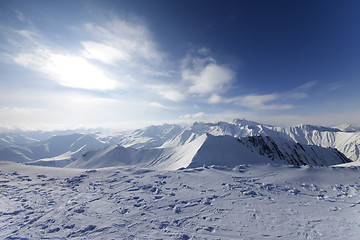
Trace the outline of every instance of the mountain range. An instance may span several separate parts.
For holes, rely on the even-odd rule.
[[[65,133],[53,136],[49,133],[31,134],[25,132],[19,133],[1,133],[0,138],[0,160],[13,161],[36,165],[63,167],[94,168],[127,165],[173,170],[181,168],[209,165],[220,165],[233,166],[242,164],[263,163],[324,166],[346,163],[359,160],[360,138],[360,132],[353,126],[343,126],[335,128],[307,125],[301,125],[284,128],[258,123],[242,119],[235,119],[231,122],[222,122],[210,123],[196,122],[190,125],[163,124],[125,132],[115,135],[107,136],[97,133]]]

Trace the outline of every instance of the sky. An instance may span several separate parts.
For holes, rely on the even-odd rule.
[[[307,1],[270,1],[156,0],[51,1],[35,0],[1,0],[0,5],[0,127],[5,128],[17,128],[32,129],[92,127],[135,128],[142,125],[199,121],[230,121],[234,118],[244,118],[262,123],[285,126],[303,123],[330,126],[346,123],[360,124],[360,2],[356,0],[338,1],[327,0]]]

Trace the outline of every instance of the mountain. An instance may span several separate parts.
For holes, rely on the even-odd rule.
[[[299,143],[309,145],[314,145],[322,147],[328,147],[335,148],[342,152],[345,156],[354,161],[360,160],[360,132],[345,132],[335,128],[330,128],[320,127],[308,125],[299,125],[295,126],[286,128],[279,131],[283,138],[291,139]]]
[[[234,137],[242,137],[263,135],[275,138],[282,138],[296,142],[305,145],[312,145],[327,148],[329,147],[337,149],[350,159],[354,161],[360,160],[360,132],[348,132],[335,128],[307,125],[303,124],[301,125],[284,128],[267,125],[254,122],[243,119],[235,119],[230,123],[221,121],[216,123],[208,123],[196,122],[190,126],[184,127],[181,133],[171,138],[164,142],[160,147],[173,147],[182,145],[193,141],[204,133],[208,133],[217,136],[227,135]],[[137,146],[146,147],[146,143],[141,144],[139,142]]]
[[[149,126],[145,128],[136,130],[131,132],[125,133],[117,137],[116,143],[121,145],[125,147],[144,148],[156,147],[160,146],[169,139],[171,139],[175,137],[182,132],[184,128],[182,126],[174,124],[162,124],[164,125],[153,126]]]
[[[36,141],[24,146],[16,145],[4,148],[0,150],[0,159],[8,161],[23,162],[34,164],[39,163],[39,164],[43,161],[34,161],[44,159],[50,164],[50,158],[53,158],[52,161],[60,160],[61,156],[63,161],[65,156],[70,159],[78,158],[79,152],[84,153],[88,151],[101,149],[107,146],[108,144],[98,139],[96,135],[90,134],[83,134],[73,133],[75,134],[66,135],[54,136],[48,139],[41,141]]]
[[[18,133],[0,133],[0,150],[8,147],[15,146],[20,146],[30,144],[36,142],[40,142],[38,141],[40,140],[29,137],[22,135],[24,134]]]
[[[283,139],[277,139],[266,136],[253,136],[241,138],[236,138],[226,135],[220,136],[216,136],[206,133],[190,142],[176,147],[164,147],[145,149],[126,148],[119,145],[110,146],[102,150],[89,152],[67,166],[70,168],[98,168],[130,165],[134,166],[145,167],[156,169],[173,170],[190,167],[189,168],[213,165],[228,166],[235,166],[243,164],[252,164],[267,163],[301,165],[326,166],[350,162],[344,155],[335,149],[312,146],[308,146]]]
[[[333,128],[336,128],[344,132],[360,132],[360,127],[359,125],[347,124],[344,124],[340,125]]]
[[[132,159],[136,159],[138,166],[148,158],[163,164],[168,168],[177,168],[177,166],[189,166],[185,163],[193,160],[187,149],[191,145],[194,151],[200,147],[204,134],[215,136],[229,136],[233,138],[239,138],[267,136],[274,140],[278,148],[286,148],[285,152],[290,154],[287,158],[291,158],[291,154],[295,156],[297,152],[289,153],[300,146],[293,143],[298,143],[306,149],[308,155],[313,151],[319,151],[323,148],[335,148],[341,152],[348,158],[355,161],[360,159],[360,132],[344,131],[338,128],[332,128],[319,126],[305,125],[304,124],[285,128],[277,127],[243,119],[234,119],[231,123],[222,121],[213,123],[196,122],[190,125],[165,124],[157,126],[151,126],[133,131],[122,132],[118,135],[90,134],[82,134],[76,133],[53,136],[44,140],[43,138],[51,133],[43,132],[33,132],[1,135],[3,142],[7,147],[0,148],[0,160],[23,162],[30,164],[64,167],[74,161],[87,152],[100,150],[112,145],[118,145],[129,151]],[[158,159],[173,159],[175,155],[182,156],[182,152],[187,156],[187,160],[177,161],[178,165]],[[302,158],[290,164],[313,164],[313,158],[307,160]],[[263,139],[270,148],[276,148],[265,138]],[[327,165],[320,160],[319,165]],[[307,145],[311,145],[311,150],[307,149]],[[255,146],[247,145],[248,149]],[[281,159],[281,155],[275,157]],[[189,144],[195,141],[194,145]],[[150,158],[148,155],[151,151]]]

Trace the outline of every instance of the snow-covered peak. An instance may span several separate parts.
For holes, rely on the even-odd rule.
[[[245,125],[249,126],[253,126],[262,125],[262,124],[252,121],[248,120],[244,118],[242,119],[237,118],[233,119],[232,123],[236,125],[245,126]]]
[[[313,131],[326,132],[324,131],[331,132],[336,132],[340,131],[339,129],[335,128],[320,126],[305,124],[298,124],[300,125],[296,125],[289,128],[292,129],[301,129],[303,131],[309,131],[307,132]]]
[[[333,128],[336,128],[344,132],[360,132],[360,127],[359,125],[349,124],[344,124],[340,125]]]

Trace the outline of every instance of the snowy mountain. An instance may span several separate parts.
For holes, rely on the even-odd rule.
[[[344,124],[340,125],[333,128],[336,128],[344,132],[360,132],[360,127],[359,125],[347,124]]]
[[[334,148],[338,150],[351,160],[355,161],[360,159],[360,132],[350,132],[335,128],[307,125],[301,125],[285,128],[276,127],[242,119],[235,119],[231,122],[222,122],[210,123],[196,122],[190,125],[165,124],[157,126],[151,126],[133,131],[123,132],[119,135],[105,136],[101,134],[82,134],[76,133],[65,135],[53,136],[44,140],[38,140],[50,134],[41,132],[23,133],[15,135],[6,134],[1,138],[8,145],[0,149],[0,159],[38,165],[63,167],[71,163],[87,152],[99,150],[108,151],[107,146],[118,145],[130,152],[131,162],[145,166],[152,161],[154,166],[159,167],[161,162],[168,169],[175,169],[188,166],[194,160],[194,155],[204,142],[202,137],[205,133],[214,136],[229,136],[233,138],[240,138],[253,137],[266,136],[276,142],[276,147],[271,142],[266,142],[268,138],[262,138],[270,149],[281,149],[282,155],[274,152],[274,159],[281,159],[282,163],[286,162],[297,165],[310,164],[328,165],[333,162],[341,163],[331,159],[327,162],[322,160],[318,162],[309,153],[320,151],[317,155],[322,155],[322,148]],[[260,154],[259,150],[254,148],[247,139],[244,143],[246,147]],[[182,160],[177,160],[175,164],[163,159],[179,158],[183,155],[187,157]],[[303,157],[300,153],[299,145],[294,143],[298,143],[306,150]],[[122,165],[121,161],[116,163],[109,159],[109,164]],[[194,149],[190,155],[188,148]],[[211,140],[207,139],[204,146]],[[232,149],[228,152],[231,156]],[[82,160],[89,162],[87,158]],[[302,157],[293,158],[298,155]],[[230,155],[226,157],[233,159]],[[309,150],[307,145],[311,145]],[[37,139],[29,137],[37,137]]]
[[[0,150],[0,159],[8,161],[23,162],[35,164],[40,164],[45,161],[48,163],[46,165],[52,166],[51,162],[66,158],[69,159],[75,159],[79,157],[79,152],[83,154],[88,151],[101,149],[107,146],[108,144],[101,141],[95,135],[89,134],[83,134],[73,133],[75,134],[66,135],[54,136],[46,140],[40,141],[31,142],[30,144],[22,146],[16,145],[4,148]],[[43,161],[40,159],[46,159]]]
[[[360,160],[360,132],[345,132],[338,129],[333,128],[329,128],[319,127],[308,125],[300,125],[282,129],[279,131],[285,139],[287,137],[293,140],[302,144],[314,145],[324,147],[329,147],[337,149],[350,159],[354,161]]]
[[[0,150],[6,148],[6,147],[10,147],[16,145],[25,145],[40,141],[37,139],[31,138],[18,133],[0,133]]]
[[[77,160],[67,166],[70,168],[97,168],[129,165],[157,169],[174,170],[182,168],[208,166],[212,165],[233,166],[244,164],[272,163],[279,164],[326,166],[350,162],[344,155],[335,149],[312,146],[306,146],[283,139],[274,139],[267,136],[255,136],[240,138],[236,138],[226,135],[220,136],[216,136],[206,133],[192,141],[176,147],[164,147],[144,149],[126,148],[119,145],[114,145],[99,151],[88,152]]]
[[[326,148],[330,147],[335,148],[344,154],[345,156],[354,161],[360,160],[360,132],[351,132],[343,131],[339,129],[319,126],[305,125],[301,125],[284,128],[261,124],[243,119],[235,119],[230,123],[226,122],[208,123],[196,122],[188,127],[183,127],[181,132],[177,135],[176,134],[169,136],[162,135],[162,141],[157,141],[149,135],[145,141],[140,141],[141,138],[137,138],[135,133],[130,133],[127,139],[123,139],[120,143],[124,146],[132,146],[137,148],[158,147],[174,147],[189,143],[205,133],[217,136],[227,135],[238,138],[252,136],[264,135],[274,138],[282,138],[294,141],[303,145],[313,145]],[[138,130],[137,132],[145,131],[143,130]],[[155,138],[159,140],[159,135]],[[180,129],[179,125],[176,129]]]
[[[165,124],[161,125],[155,126],[150,126],[142,129],[138,129],[134,131],[123,134],[117,137],[116,143],[121,145],[125,147],[144,148],[157,147],[162,145],[166,141],[175,137],[183,131],[183,127],[179,125],[173,124]]]

